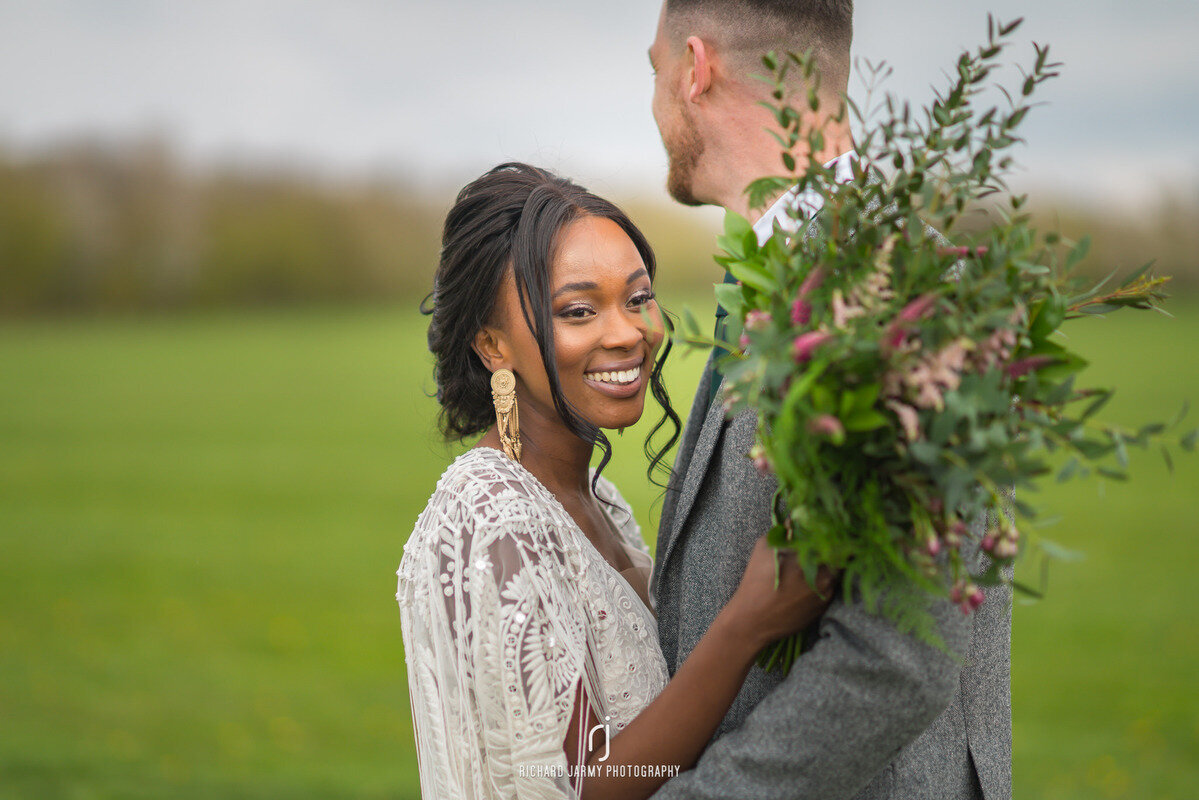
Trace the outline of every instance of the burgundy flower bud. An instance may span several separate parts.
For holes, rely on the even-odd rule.
[[[979,246],[975,248],[971,248],[966,246],[947,246],[949,247],[938,248],[937,253],[942,256],[954,256],[963,257],[971,255],[981,256],[986,254],[989,249],[985,246]]]
[[[949,595],[952,602],[956,604],[962,603],[964,598],[964,586],[960,581],[951,588]]]
[[[805,278],[800,288],[798,297],[803,298],[819,287],[822,283],[824,279],[824,271],[819,268],[812,270]]]
[[[802,298],[798,298],[794,303],[791,310],[791,317],[793,324],[800,327],[805,326],[810,322],[812,311],[812,307],[810,303]]]
[[[938,298],[937,294],[933,293],[926,293],[907,304],[897,315],[897,319],[903,322],[913,322],[925,316],[934,306]]]
[[[980,543],[981,548],[986,552],[991,553],[994,549],[997,542],[996,534],[988,532],[983,538]]]
[[[810,360],[815,349],[831,338],[831,334],[823,331],[811,331],[798,335],[793,343],[792,352],[794,360],[798,363],[804,363]]]
[[[976,609],[984,603],[985,599],[985,595],[982,589],[976,586],[974,586],[967,597],[967,601],[972,609]]]
[[[906,342],[908,334],[908,330],[903,326],[893,321],[887,328],[882,339],[882,344],[884,351],[892,351],[899,350]]]
[[[1006,373],[1009,377],[1016,378],[1037,370],[1055,361],[1054,357],[1046,355],[1041,355],[1037,356],[1032,356],[1017,360],[1007,365],[1004,369]]]

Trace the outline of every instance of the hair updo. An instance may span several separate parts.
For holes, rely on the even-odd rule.
[[[486,431],[496,420],[490,392],[490,374],[472,347],[477,332],[492,320],[502,283],[511,269],[523,315],[540,351],[555,409],[569,430],[604,451],[596,476],[611,458],[611,443],[597,426],[579,416],[562,395],[555,357],[550,297],[551,267],[559,232],[572,221],[586,217],[607,218],[621,227],[639,252],[652,282],[656,272],[655,256],[643,234],[617,206],[546,170],[513,162],[499,165],[462,188],[445,220],[440,259],[431,294],[421,303],[421,313],[432,316],[428,330],[428,348],[435,358],[436,397],[441,406],[439,425],[446,439],[459,441]],[[679,436],[680,422],[660,377],[671,347],[669,335],[650,376],[650,391],[665,412],[644,443],[651,477]],[[655,449],[649,440],[670,421],[674,430],[665,445]],[[671,329],[669,318],[663,313],[665,324]]]

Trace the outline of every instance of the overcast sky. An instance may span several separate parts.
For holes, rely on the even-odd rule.
[[[529,160],[572,175],[598,191],[637,189],[649,196],[661,191],[666,162],[649,111],[652,78],[646,55],[660,7],[656,0],[507,0],[343,0],[323,2],[296,0],[0,0],[0,143],[23,149],[81,133],[117,136],[154,130],[167,132],[190,159],[230,158],[295,161],[357,175],[385,169],[435,183],[458,183],[505,159]],[[961,48],[982,41],[987,10],[1004,19],[1026,16],[1018,56],[1032,39],[1049,42],[1066,71],[1042,93],[1049,105],[1036,111],[1025,128],[1029,143],[1021,155],[1030,183],[1089,198],[1113,197],[1115,203],[1153,194],[1163,180],[1194,194],[1199,189],[1199,3],[1195,0],[857,0],[855,55],[888,62],[896,71],[886,86],[901,97],[924,103]]]

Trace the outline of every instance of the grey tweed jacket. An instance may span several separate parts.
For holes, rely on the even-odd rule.
[[[696,767],[670,780],[653,796],[658,800],[771,800],[787,798],[818,800],[954,800],[968,798],[1005,800],[1011,797],[1010,633],[1011,591],[993,590],[978,611],[966,618],[948,599],[929,605],[943,639],[958,659],[898,632],[890,623],[837,596],[818,624],[817,638],[784,679],[755,666]],[[759,473],[746,456],[754,440],[756,417],[751,411],[726,421],[719,398],[707,408],[713,374],[710,361],[686,426],[663,509],[652,583],[662,647],[672,675],[683,662],[736,589],[756,539],[770,527],[775,479]],[[981,519],[972,527],[976,542],[985,523]],[[969,559],[986,559],[973,544]]]

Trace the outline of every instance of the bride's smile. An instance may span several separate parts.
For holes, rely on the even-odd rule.
[[[579,416],[600,428],[622,428],[635,424],[643,413],[646,391],[664,335],[664,325],[646,266],[635,244],[618,224],[604,217],[582,216],[560,229],[550,267],[550,313],[556,370],[562,396]],[[504,280],[499,298],[496,335],[517,378],[517,396],[528,425],[557,421],[559,415],[554,406],[548,378],[535,337],[525,322],[513,279]]]

